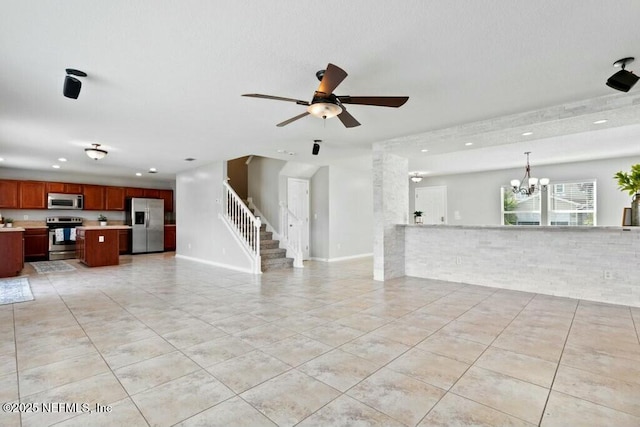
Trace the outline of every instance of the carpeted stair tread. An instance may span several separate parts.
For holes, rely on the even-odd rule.
[[[270,249],[261,249],[260,254],[262,258],[263,259],[267,259],[284,258],[286,255],[286,249],[274,248]]]
[[[282,258],[266,259],[262,258],[261,265],[263,272],[266,271],[284,268],[293,268],[293,258]]]

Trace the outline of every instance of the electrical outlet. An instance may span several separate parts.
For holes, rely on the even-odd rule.
[[[23,220],[25,220],[25,221],[29,219],[29,216],[27,215],[23,215]]]
[[[603,274],[604,278],[604,279],[609,280],[613,278],[613,273],[611,271],[607,270],[605,270]]]
[[[103,243],[105,240],[104,236],[99,236],[98,241],[98,242]]]
[[[457,256],[456,259],[456,265],[460,265],[462,264],[462,260],[460,256]]]

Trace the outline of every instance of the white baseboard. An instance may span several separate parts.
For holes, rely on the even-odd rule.
[[[343,257],[331,258],[326,258],[310,257],[309,260],[325,262],[336,262],[356,259],[361,258],[372,257],[374,253],[367,253],[365,254],[361,254]]]
[[[262,274],[262,272],[258,273],[254,273],[249,267],[248,269],[235,266],[211,261],[198,258],[190,257],[178,254],[176,254],[174,258],[178,258],[182,259],[196,262],[223,268],[240,272],[252,274]]]

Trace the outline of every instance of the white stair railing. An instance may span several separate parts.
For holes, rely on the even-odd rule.
[[[245,249],[253,259],[253,270],[257,273],[261,273],[260,240],[261,219],[253,214],[229,184],[223,180],[223,217],[230,226],[231,229],[235,231],[236,236],[242,243]]]
[[[293,266],[299,268],[303,268],[302,228],[302,220],[297,217],[288,207],[284,202],[280,202],[280,238],[287,250],[287,256],[294,258]]]

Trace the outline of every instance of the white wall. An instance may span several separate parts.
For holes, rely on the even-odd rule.
[[[280,160],[254,156],[248,167],[248,197],[250,197],[269,223],[275,227],[279,227],[279,201],[286,200],[286,191],[283,199],[281,192],[282,183],[279,173],[287,162]]]
[[[226,176],[226,162],[217,162],[191,170],[179,173],[176,180],[177,234],[177,245],[176,256],[188,258],[212,264],[244,271],[251,272],[251,260],[219,217],[222,210],[222,184]]]
[[[326,166],[319,169],[310,179],[310,258],[325,259],[330,258],[329,247],[330,243],[329,230],[330,217],[329,210],[329,167]]]
[[[447,223],[451,225],[501,225],[500,186],[509,184],[511,179],[523,179],[524,163],[521,168],[466,174],[439,176],[425,179],[417,184],[411,182],[409,188],[409,212],[414,212],[415,196],[415,188],[425,186],[447,186]],[[629,157],[570,163],[541,166],[531,165],[532,175],[539,178],[546,177],[550,179],[551,183],[565,181],[596,178],[597,188],[597,226],[621,226],[622,211],[624,207],[630,207],[631,199],[629,195],[618,190],[613,175],[620,170],[629,171],[632,164],[640,163],[640,157]],[[459,220],[455,217],[456,210],[459,214]]]
[[[329,258],[334,259],[369,254],[373,254],[373,188],[371,171],[361,171],[339,166],[329,166],[329,192],[327,201],[329,205]]]

